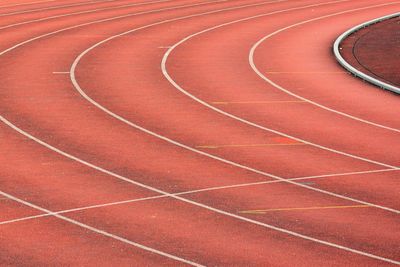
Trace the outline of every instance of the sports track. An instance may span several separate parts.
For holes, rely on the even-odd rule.
[[[335,38],[352,26],[397,11],[400,1],[363,0],[359,1],[256,1],[252,0],[212,1],[181,0],[173,1],[57,1],[2,1],[0,8],[1,127],[0,182],[0,261],[2,265],[147,265],[373,266],[400,265],[399,189],[400,141],[399,99],[397,95],[380,90],[349,75],[335,61],[331,53],[331,46]]]

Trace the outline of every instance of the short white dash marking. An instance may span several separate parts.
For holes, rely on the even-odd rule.
[[[66,71],[62,71],[64,72],[53,72],[53,74],[70,74],[70,72]]]

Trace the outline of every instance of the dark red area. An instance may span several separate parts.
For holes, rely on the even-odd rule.
[[[385,82],[399,87],[400,85],[400,17],[396,17],[391,19],[371,25],[354,33],[344,40],[341,45],[341,53],[345,60],[353,66],[364,73]]]

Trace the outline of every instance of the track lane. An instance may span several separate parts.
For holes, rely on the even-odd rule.
[[[398,142],[397,135],[383,132],[379,132],[378,137],[372,134],[378,130],[374,129],[369,130],[373,133],[369,136],[361,135],[365,139],[360,142],[360,136],[357,135],[358,140],[352,139],[353,143],[345,145],[346,138],[321,140],[320,136],[335,136],[335,134],[341,134],[339,130],[337,133],[332,132],[351,124],[348,121],[346,125],[343,121],[340,128],[335,125],[326,125],[331,127],[317,127],[317,122],[324,121],[332,118],[326,118],[332,114],[327,114],[323,117],[324,113],[311,113],[309,112],[310,107],[306,105],[288,105],[288,109],[282,111],[277,114],[276,109],[282,107],[282,105],[266,107],[266,112],[255,113],[258,111],[244,105],[221,107],[221,108],[201,100],[205,93],[207,98],[213,97],[206,94],[212,92],[209,90],[200,90],[197,82],[197,87],[190,84],[188,86],[189,81],[182,79],[182,73],[188,73],[187,68],[183,71],[182,67],[187,65],[189,60],[193,60],[191,58],[185,62],[187,64],[180,64],[171,71],[178,73],[177,78],[172,78],[169,74],[166,68],[166,64],[169,56],[175,48],[184,43],[188,40],[198,35],[216,28],[221,28],[225,24],[193,34],[183,39],[168,50],[163,58],[162,67],[164,73],[167,79],[180,91],[194,100],[211,109],[220,113],[249,125],[271,132],[277,133],[287,137],[291,137],[296,140],[311,145],[340,154],[359,159],[369,161],[369,158],[376,159],[381,158],[387,160],[388,165],[397,166],[399,157],[395,154],[380,153],[380,142],[386,141],[389,144],[391,139],[394,143]],[[307,120],[307,128],[313,128],[315,132],[305,131],[304,120],[297,119],[285,127],[283,132],[279,131],[282,124],[282,119],[287,122],[290,118],[297,117],[307,118],[314,114],[316,114],[314,118]],[[203,67],[203,75],[210,75],[205,79],[212,81],[218,79],[215,77],[226,77],[230,72],[222,73],[216,72],[216,76],[211,76],[215,73],[206,72]],[[360,132],[365,133],[367,129],[363,128],[357,130],[353,127],[347,131],[353,136]],[[199,64],[193,64],[195,69],[189,74],[199,73]],[[181,58],[185,58],[185,55],[175,55],[176,61]],[[188,88],[189,92],[179,85],[183,83]],[[232,81],[236,76],[231,75],[229,82],[234,85]],[[204,54],[198,57],[200,58],[195,58],[199,61],[203,60]],[[374,146],[370,153],[369,154],[368,146]],[[253,87],[243,93],[244,97],[247,91],[253,91]],[[264,125],[270,125],[272,124],[274,128],[265,127]],[[213,38],[219,38],[216,34]],[[307,139],[311,137],[313,138],[309,141]],[[200,98],[195,97],[196,93]],[[382,140],[375,140],[380,137]],[[178,84],[174,79],[178,79]],[[286,131],[290,135],[285,135]],[[220,50],[224,49],[221,45]],[[221,60],[220,64],[225,61]],[[236,108],[235,112],[231,111]],[[229,111],[224,113],[224,110]],[[381,163],[386,162],[381,160]],[[193,91],[195,95],[191,94]],[[283,115],[287,117],[282,118]],[[228,79],[225,82],[224,82],[228,83]],[[339,150],[333,149],[338,148]]]
[[[380,14],[388,14],[386,9],[381,11],[377,9],[373,12],[363,11],[352,13],[351,19],[339,19],[341,24],[337,24],[338,18],[346,16],[348,11],[341,14],[334,14],[296,23],[265,36],[252,46],[249,57],[250,64],[260,77],[275,87],[299,99],[304,100],[319,107],[344,116],[353,116],[350,114],[356,114],[355,120],[359,120],[372,125],[400,133],[400,121],[393,119],[400,111],[395,104],[399,101],[396,96],[391,94],[377,94],[368,89],[371,86],[360,83],[358,87],[348,76],[346,72],[332,59],[330,51],[321,48],[330,46],[332,40],[348,27],[359,24],[363,21],[372,19]],[[314,84],[316,79],[323,80],[331,73],[335,73],[336,86],[327,83],[322,91],[315,88],[305,87],[306,84]],[[287,54],[279,59],[276,57],[278,49],[273,43],[288,47],[293,40],[299,40],[301,35],[302,40],[294,49],[290,49]],[[260,60],[260,70],[254,62],[254,54],[257,52],[260,59],[269,58],[268,62]],[[331,29],[334,24],[335,30],[323,31],[316,29],[319,27],[323,29]],[[318,103],[318,98],[328,103],[325,105]],[[319,37],[316,41],[313,35],[318,32]],[[375,123],[380,121],[393,127]],[[287,75],[291,75],[291,82],[287,81]],[[343,89],[351,86],[352,90]],[[290,69],[286,67],[290,61]],[[303,31],[305,27],[310,30]],[[306,96],[299,95],[296,91]],[[309,60],[317,58],[321,60]],[[317,102],[311,100],[317,98]],[[296,89],[302,87],[306,89]],[[333,105],[333,109],[328,107]],[[345,110],[344,114],[340,110]],[[273,72],[270,75],[269,70]],[[291,87],[295,88],[293,92]]]

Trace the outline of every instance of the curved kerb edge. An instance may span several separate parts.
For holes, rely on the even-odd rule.
[[[352,66],[346,61],[344,59],[341,55],[339,51],[340,51],[340,45],[343,40],[350,35],[357,31],[361,29],[369,26],[376,23],[396,17],[400,16],[400,12],[382,17],[363,23],[352,28],[348,30],[339,36],[334,43],[333,47],[333,51],[337,61],[347,70],[357,77],[358,77],[370,83],[380,87],[384,89],[389,90],[398,94],[400,94],[400,88],[387,83],[383,82],[368,75],[358,70]]]

